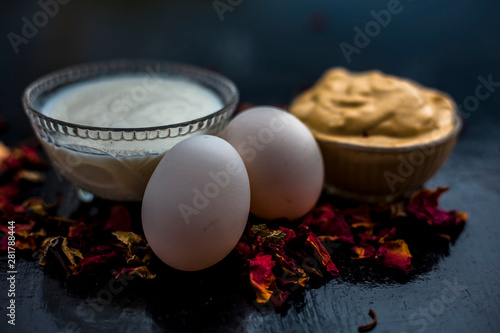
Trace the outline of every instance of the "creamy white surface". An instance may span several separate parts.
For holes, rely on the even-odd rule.
[[[117,128],[144,127],[150,127],[178,123],[205,116],[223,108],[223,103],[215,93],[199,84],[182,77],[168,76],[126,74],[89,80],[66,87],[55,93],[43,107],[42,112],[48,116],[56,119],[81,125]]]
[[[46,103],[41,111],[50,117],[82,125],[118,128],[141,127],[151,127],[189,121],[212,113],[223,108],[223,104],[219,97],[209,89],[182,77],[136,74],[112,76],[91,80],[65,87],[54,94]],[[68,136],[58,139],[58,145],[42,142],[52,161],[64,176],[82,188],[104,198],[115,200],[141,200],[148,181],[165,152],[177,143],[195,135],[207,133],[210,129],[206,128],[183,136],[169,137],[165,140],[133,141],[120,141],[87,139],[84,144],[81,139]]]

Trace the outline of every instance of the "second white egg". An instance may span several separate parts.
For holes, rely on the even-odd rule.
[[[321,193],[324,179],[324,170],[321,152],[313,136],[306,126],[297,118],[289,113],[278,108],[267,106],[261,106],[244,111],[233,119],[222,134],[223,138],[233,145],[241,156],[247,169],[250,180],[251,194],[251,204],[250,211],[257,216],[267,219],[285,218],[291,220],[298,219],[314,207]]]

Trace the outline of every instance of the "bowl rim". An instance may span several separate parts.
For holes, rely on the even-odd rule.
[[[146,132],[185,127],[214,118],[236,108],[239,98],[239,91],[235,83],[225,76],[214,71],[197,66],[181,62],[153,59],[114,59],[99,61],[82,63],[65,67],[48,73],[29,84],[25,89],[23,93],[22,102],[26,113],[30,112],[37,117],[54,124],[70,127],[76,129],[96,131],[121,132]],[[223,102],[224,107],[205,116],[182,122],[163,125],[144,127],[105,127],[85,125],[65,121],[50,117],[37,110],[32,103],[40,93],[33,97],[35,89],[52,80],[59,78],[66,80],[71,73],[82,73],[93,70],[101,70],[120,69],[112,74],[126,73],[136,73],[147,72],[146,70],[134,71],[129,70],[135,66],[145,66],[149,65],[159,65],[164,67],[159,73],[168,73],[164,68],[189,70],[184,72],[179,71],[177,75],[192,78],[190,71],[208,76],[218,81],[227,87],[231,94],[231,98],[227,103]],[[109,74],[102,75],[92,75],[76,80],[75,83],[107,75]],[[46,91],[55,88],[53,87],[42,91]],[[61,86],[61,82],[54,85]],[[216,89],[209,87],[213,90],[217,93]],[[203,84],[196,80],[199,84]]]
[[[443,136],[437,139],[428,141],[422,143],[416,144],[397,146],[369,146],[335,140],[329,140],[318,137],[318,134],[328,136],[311,128],[310,129],[316,140],[323,143],[336,145],[343,148],[348,149],[368,152],[389,153],[399,152],[397,153],[412,151],[418,149],[424,149],[431,146],[435,146],[441,144],[450,140],[457,136],[463,126],[463,121],[456,111],[454,111],[454,125],[450,132]]]

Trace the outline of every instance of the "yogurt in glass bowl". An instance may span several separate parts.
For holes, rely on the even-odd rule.
[[[105,199],[125,201],[138,201],[142,199],[146,186],[153,171],[165,153],[177,143],[194,135],[207,134],[217,135],[224,128],[235,109],[239,99],[239,94],[235,84],[226,77],[208,70],[185,64],[147,60],[114,60],[74,66],[49,74],[30,84],[24,92],[23,105],[35,132],[56,170],[66,178],[83,190]]]

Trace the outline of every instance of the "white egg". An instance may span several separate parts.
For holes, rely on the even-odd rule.
[[[248,175],[244,164],[238,152],[228,143],[222,139],[214,136],[202,135],[187,139],[177,144],[163,157],[150,179],[144,195],[142,207],[142,220],[145,236],[155,254],[166,264],[179,270],[192,271],[206,268],[217,263],[230,253],[242,235],[248,218],[250,201],[250,189]]]
[[[321,152],[313,136],[306,126],[296,117],[281,109],[268,106],[262,106],[247,110],[235,117],[228,125],[221,136],[235,147],[243,159],[249,175],[251,191],[251,204],[250,211],[256,216],[267,219],[285,218],[291,220],[299,218],[313,208],[320,196],[324,179],[324,168]]]

